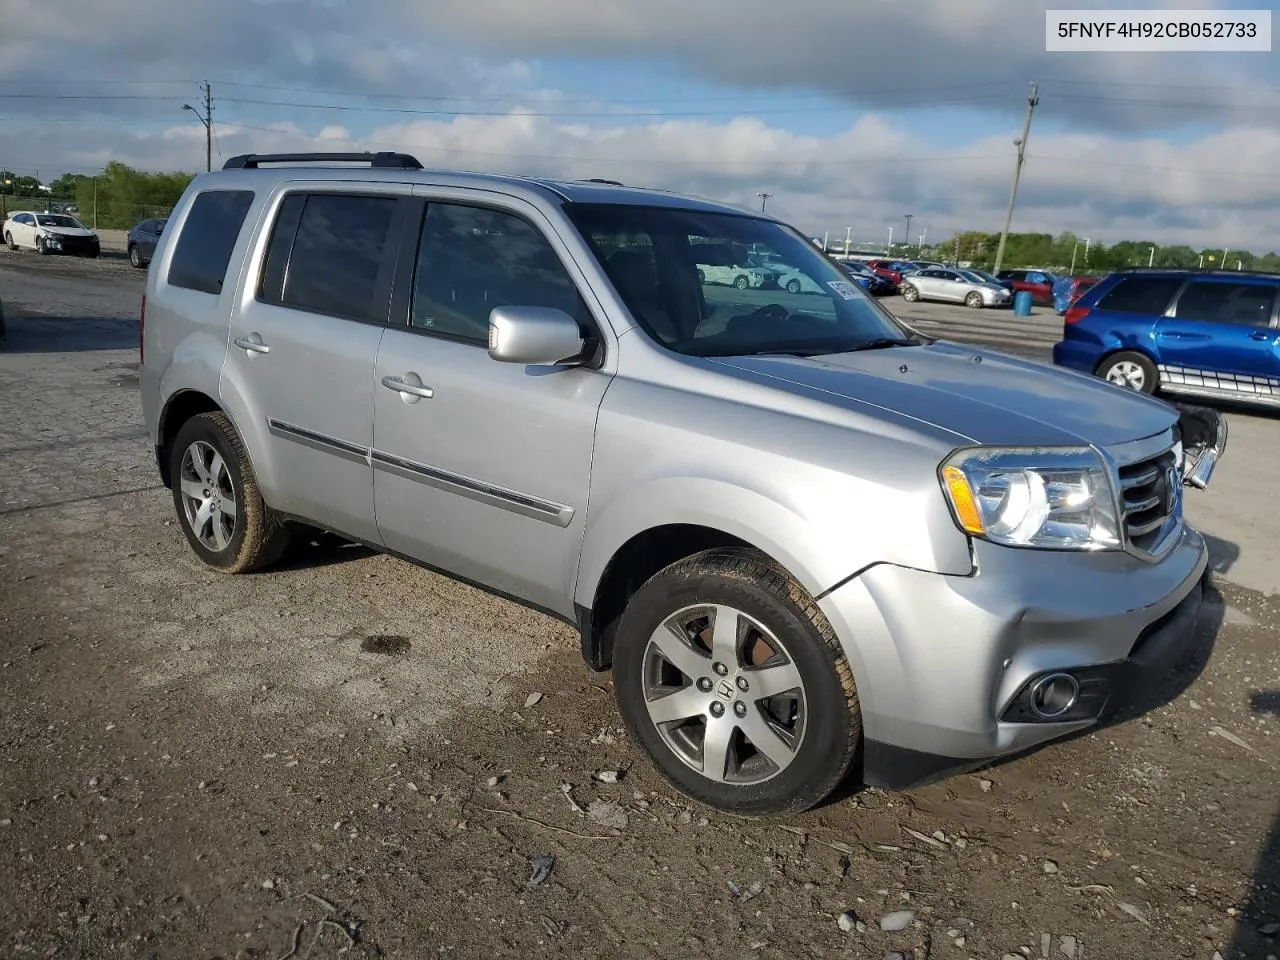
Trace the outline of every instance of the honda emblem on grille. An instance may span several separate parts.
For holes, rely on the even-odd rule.
[[[1181,493],[1181,484],[1178,468],[1176,463],[1167,468],[1165,472],[1164,493],[1164,512],[1167,517],[1172,517],[1176,515]]]

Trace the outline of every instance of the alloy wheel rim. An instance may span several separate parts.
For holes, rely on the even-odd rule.
[[[1113,364],[1108,371],[1106,378],[1108,382],[1132,389],[1141,391],[1145,385],[1145,373],[1138,363],[1126,360]]]
[[[238,506],[235,489],[227,464],[213,446],[203,441],[196,441],[189,445],[182,458],[178,480],[181,499],[186,520],[197,540],[207,549],[218,553],[225,550],[233,539],[238,516]]]
[[[643,695],[648,716],[667,748],[689,768],[716,783],[740,786],[762,783],[778,775],[794,761],[807,731],[807,700],[804,682],[792,657],[774,633],[741,610],[727,605],[702,604],[683,608],[667,617],[651,635],[642,658]]]

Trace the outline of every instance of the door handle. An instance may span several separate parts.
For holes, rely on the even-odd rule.
[[[1250,339],[1257,341],[1264,341],[1271,340],[1273,335],[1270,333],[1259,332],[1250,333]]]
[[[261,341],[261,337],[255,333],[247,337],[243,337],[237,338],[233,341],[236,346],[252,354],[268,354],[270,351],[270,347]]]
[[[413,383],[399,377],[386,376],[381,379],[382,385],[401,394],[424,399],[431,399],[434,395],[433,389],[420,383]]]

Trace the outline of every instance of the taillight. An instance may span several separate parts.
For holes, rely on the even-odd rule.
[[[144,292],[141,299],[139,325],[139,360],[140,364],[144,362],[145,354],[145,343],[144,339],[145,327],[146,301],[146,296]]]
[[[1091,313],[1091,309],[1087,306],[1071,305],[1067,311],[1064,318],[1065,324],[1069,325],[1077,323],[1085,319]]]

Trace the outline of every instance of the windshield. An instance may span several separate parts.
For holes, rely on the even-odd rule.
[[[978,272],[969,270],[959,270],[961,276],[970,281],[982,284],[987,284],[993,282]]]
[[[38,226],[56,227],[80,229],[84,229],[82,225],[75,219],[69,216],[61,215],[42,214],[37,216]]]
[[[770,353],[809,355],[837,353],[909,338],[912,334],[803,237],[784,225],[750,216],[630,205],[570,204],[565,208],[640,326],[652,338],[674,352],[696,356],[735,356]]]

